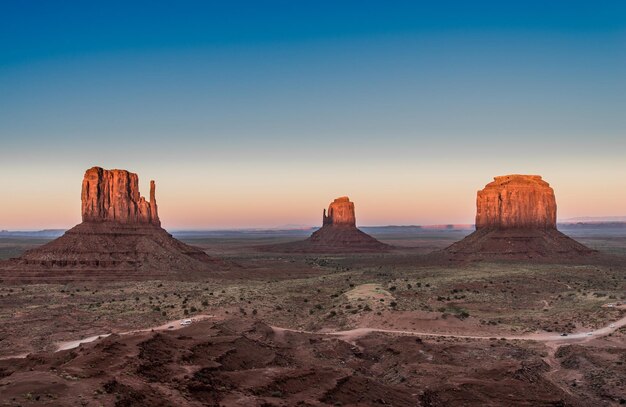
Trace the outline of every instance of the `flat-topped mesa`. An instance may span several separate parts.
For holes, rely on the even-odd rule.
[[[476,229],[556,229],[556,213],[557,207],[554,192],[548,183],[542,180],[541,176],[535,175],[522,175],[515,174],[495,177],[493,182],[487,184],[483,190],[478,191],[477,198]]]
[[[93,167],[86,171],[83,179],[81,196],[82,208],[82,222],[114,222],[124,224],[148,224],[160,226],[155,195],[155,181],[150,181],[150,201],[139,195],[138,176],[125,170],[106,170],[99,167]]]
[[[354,203],[350,201],[348,197],[339,197],[332,202],[329,206],[328,211],[324,210],[323,215],[323,226],[329,225],[336,226],[351,226],[356,227],[355,212]]]

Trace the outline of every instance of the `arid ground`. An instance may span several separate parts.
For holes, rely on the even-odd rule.
[[[344,255],[283,254],[260,251],[259,246],[297,240],[298,236],[275,234],[189,234],[181,237],[186,243],[201,247],[211,256],[222,258],[229,267],[213,273],[191,273],[186,278],[149,277],[140,281],[84,277],[78,282],[25,282],[7,275],[0,284],[0,405],[164,406],[168,405],[291,406],[447,406],[451,405],[606,406],[626,404],[626,320],[626,245],[626,228],[577,228],[564,231],[575,239],[609,256],[586,264],[489,263],[483,262],[436,264],[424,260],[424,254],[448,246],[469,232],[453,230],[370,233],[385,243],[400,247],[388,253]],[[0,240],[0,257],[8,259],[47,240],[12,237]],[[183,318],[196,318],[188,328],[179,324]],[[82,338],[93,340],[75,347]]]

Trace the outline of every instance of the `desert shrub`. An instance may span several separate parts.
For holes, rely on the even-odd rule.
[[[462,320],[467,318],[471,315],[466,311],[462,311],[456,315],[457,317],[458,318]]]

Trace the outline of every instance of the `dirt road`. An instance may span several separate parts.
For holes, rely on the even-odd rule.
[[[443,337],[488,340],[494,338],[494,336],[443,334],[439,333],[372,328],[363,327],[350,330],[325,332],[314,332],[273,326],[272,329],[278,334],[289,332],[334,336],[351,343],[362,337],[375,332],[388,333],[392,334],[431,337]],[[570,334],[566,336],[550,333],[539,333],[524,335],[499,335],[497,339],[536,341],[550,343],[554,345],[577,342],[585,342],[595,338],[605,336],[626,325],[626,315],[624,317],[600,329]],[[155,327],[121,332],[117,332],[118,335],[129,335],[143,332],[173,330],[180,329],[184,327],[180,320],[175,320]],[[108,336],[113,333],[106,333],[76,340],[61,342],[57,343],[57,351],[72,349],[77,347],[84,343],[89,343]],[[198,315],[191,318],[195,322],[212,318],[213,315]],[[1,359],[24,358],[29,354],[19,354],[4,357]]]
[[[277,327],[271,327],[277,332],[293,332],[337,336],[348,342],[352,342],[370,333],[377,332],[405,335],[433,337],[446,337],[457,338],[480,339],[486,340],[495,337],[492,336],[444,334],[414,331],[395,330],[378,328],[369,328],[363,327],[350,330],[329,332],[315,332],[285,328]],[[559,334],[545,333],[540,333],[525,335],[512,335],[498,336],[498,338],[503,338],[509,340],[525,340],[543,342],[563,343],[582,342],[588,341],[594,338],[605,336],[626,325],[626,316],[605,327],[595,330],[569,334],[563,337]]]

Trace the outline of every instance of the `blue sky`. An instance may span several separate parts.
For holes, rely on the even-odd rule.
[[[626,6],[624,2],[372,2],[75,2],[1,1],[0,6],[0,154],[0,228],[70,226],[79,220],[79,189],[83,171],[93,165],[137,171],[143,183],[156,178],[165,226],[177,227],[236,227],[318,223],[320,209],[336,196],[348,194],[356,203],[360,224],[472,222],[475,192],[494,176],[509,173],[540,173],[556,188],[560,217],[622,215],[626,212]],[[35,203],[43,193],[53,209],[40,210]]]

